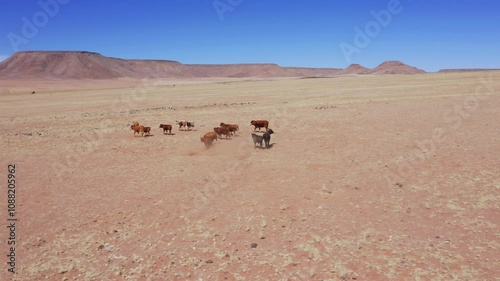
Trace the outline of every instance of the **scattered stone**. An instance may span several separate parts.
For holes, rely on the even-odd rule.
[[[333,192],[327,188],[325,184],[323,184],[321,190],[326,193],[330,194]]]
[[[251,248],[257,248],[257,243],[252,243],[251,246]]]
[[[213,262],[213,260],[207,260],[206,263],[208,264],[212,264]]]

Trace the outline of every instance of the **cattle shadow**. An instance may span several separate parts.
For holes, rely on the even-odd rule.
[[[277,144],[275,143],[271,143],[270,142],[269,147],[261,146],[263,147],[259,146],[260,145],[253,147],[256,149],[262,149],[260,150],[270,149],[275,145]]]

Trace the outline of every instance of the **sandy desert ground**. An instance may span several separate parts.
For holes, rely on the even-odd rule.
[[[16,276],[7,272],[8,228],[1,230],[1,280],[150,280],[500,280],[500,214],[500,72],[465,72],[408,75],[364,76],[306,79],[245,80],[227,79],[180,81],[145,80],[141,82],[99,81],[76,81],[38,84],[34,81],[2,80],[0,101],[1,148],[0,152],[1,220],[7,225],[6,165],[16,164],[16,211]],[[205,149],[199,138],[221,122],[240,124],[240,132],[230,140],[220,140],[210,149]],[[252,119],[268,119],[274,132],[271,149],[254,149],[250,136]],[[163,135],[157,125],[181,119],[195,120],[195,131],[172,130],[176,135]],[[134,137],[129,127],[132,120],[153,127],[153,137]]]

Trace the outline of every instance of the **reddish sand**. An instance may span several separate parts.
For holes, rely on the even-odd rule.
[[[0,173],[3,179],[0,209],[7,210],[6,169],[8,164],[15,164],[17,181],[16,280],[405,280],[497,280],[500,275],[499,243],[500,173],[500,72],[462,73],[340,77],[317,79],[287,79],[234,81],[182,80],[174,86],[162,80],[147,80],[133,86],[128,79],[120,88],[117,79],[73,82],[77,90],[50,90],[51,83],[43,84],[44,90],[34,93],[11,90],[12,85],[24,84],[24,80],[0,81],[0,119],[1,128]],[[205,149],[199,138],[221,122],[240,124],[240,131],[234,137],[217,141],[211,149]],[[251,119],[268,119],[273,132],[270,149],[253,148]],[[174,135],[163,135],[159,123],[175,124],[178,119],[195,120],[195,131],[173,130]],[[3,226],[2,235],[0,280],[10,280],[14,277],[7,272],[7,228]],[[152,137],[134,137],[129,125],[134,121],[153,127]],[[40,88],[33,79],[29,87]],[[6,212],[0,212],[2,220],[6,223]]]

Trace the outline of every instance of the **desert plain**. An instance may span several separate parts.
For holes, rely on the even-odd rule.
[[[0,205],[2,221],[7,224],[6,172],[9,164],[16,165],[16,250],[16,275],[7,272],[8,232],[5,226],[1,232],[2,280],[150,280],[500,280],[500,231],[500,71],[465,72],[427,73],[408,75],[353,75],[319,78],[255,78],[60,80],[47,81],[11,79],[0,80],[0,118],[1,134],[0,167],[2,198]],[[207,150],[199,138],[222,122],[238,124],[240,129],[233,138],[219,140]],[[267,119],[273,132],[270,149],[255,148],[250,136],[253,130],[250,120]],[[153,128],[152,136],[136,137],[130,129],[133,120]],[[182,131],[175,127],[175,119],[195,120],[194,130]],[[159,123],[174,124],[173,135],[163,135]]]

